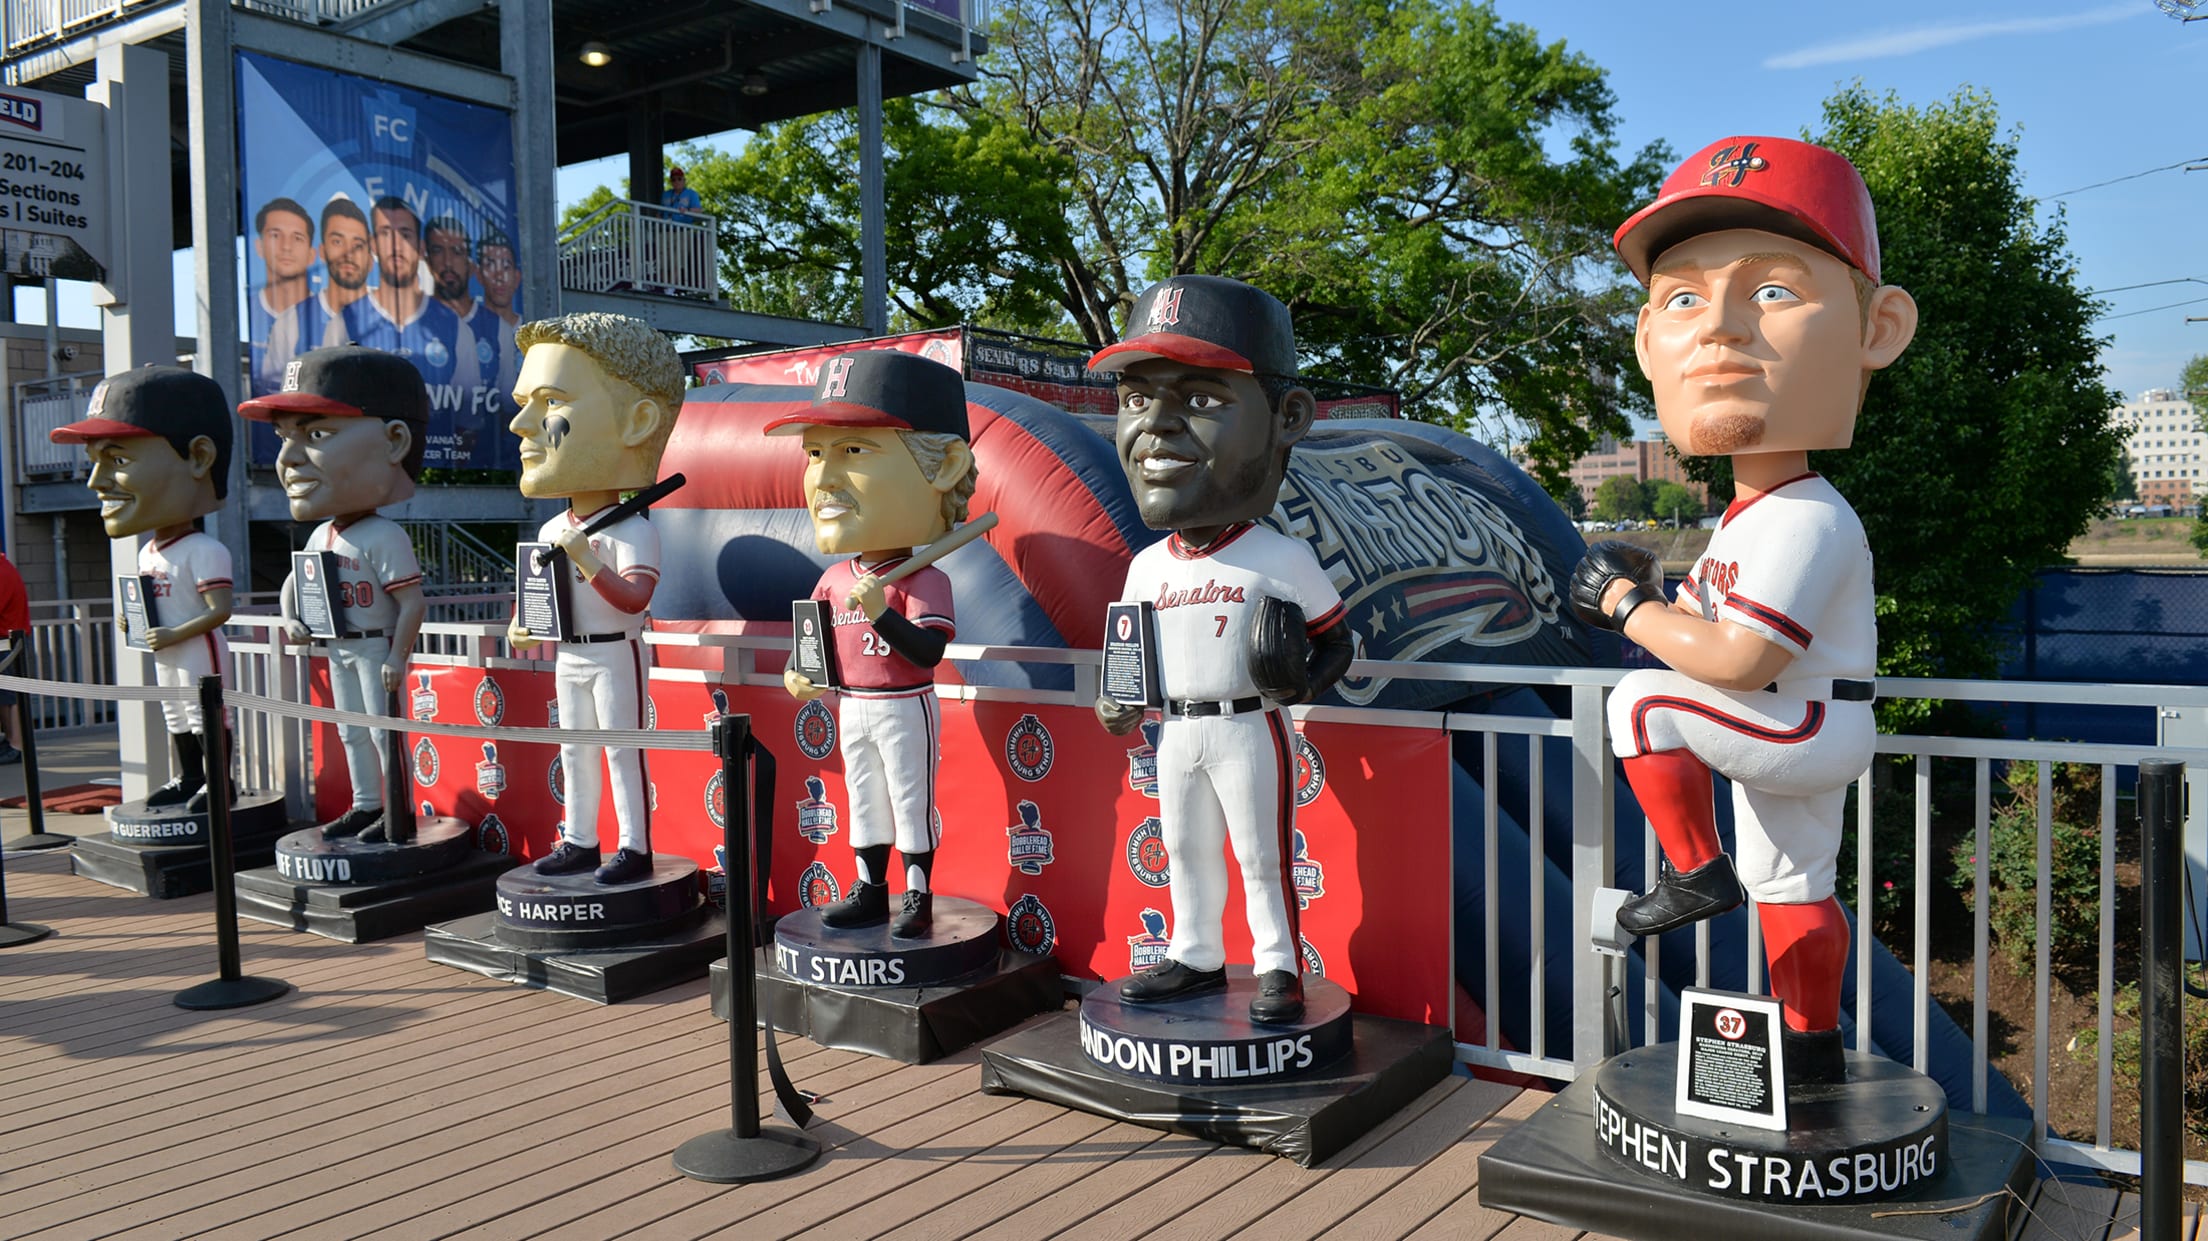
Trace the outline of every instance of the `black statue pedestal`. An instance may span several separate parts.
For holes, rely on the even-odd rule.
[[[1320,977],[1305,975],[1307,1014],[1292,1025],[1257,1025],[1248,1021],[1247,1009],[1257,990],[1248,966],[1229,966],[1229,989],[1161,1004],[1129,1005],[1118,999],[1119,980],[1103,983],[1085,997],[1079,1010],[1031,1023],[982,1050],[984,1091],[1018,1093],[1131,1123],[1252,1147],[1309,1166],[1338,1151],[1448,1075],[1453,1061],[1452,1035],[1446,1028],[1353,1014],[1345,991]]]
[[[799,909],[779,920],[772,945],[757,950],[756,989],[759,1011],[775,1028],[829,1047],[866,1052],[916,1064],[931,1062],[1060,1005],[1062,993],[1054,958],[1001,949],[998,914],[974,902],[938,894],[930,936],[909,940],[892,938],[886,924],[843,930],[824,927],[815,909]],[[714,962],[711,978],[713,1012],[725,1021],[729,1011],[725,962]]]
[[[1673,1108],[1678,1045],[1660,1044],[1616,1056],[1560,1093],[1480,1157],[1481,1202],[1487,1206],[1594,1232],[1653,1241],[1702,1241],[1721,1236],[1751,1236],[1778,1241],[1868,1241],[1871,1237],[1995,1241],[2008,1235],[2013,1197],[2000,1191],[2028,1192],[2032,1172],[2027,1123],[1986,1117],[1948,1115],[1940,1088],[1904,1065],[1859,1053],[1847,1053],[1849,1082],[1790,1094],[1790,1129],[1779,1133],[1677,1115]]]
[[[205,812],[192,814],[179,807],[151,808],[141,799],[107,808],[106,815],[110,830],[77,837],[71,847],[71,867],[76,874],[158,899],[169,899],[210,891],[213,885],[209,817]],[[240,789],[230,807],[234,867],[242,869],[270,864],[276,841],[287,829],[281,793]]]
[[[725,953],[723,916],[702,902],[698,867],[688,859],[659,853],[650,876],[626,884],[600,885],[590,872],[546,877],[527,865],[509,869],[495,879],[495,910],[425,927],[425,949],[428,959],[528,987],[551,990],[599,1003],[613,1003],[704,975],[709,963]]]
[[[235,878],[240,911],[244,916],[349,943],[366,942],[401,934],[444,920],[495,907],[494,884],[513,865],[510,858],[476,849],[474,831],[457,818],[438,816],[417,819],[414,839],[403,844],[368,843],[351,836],[327,841],[313,828],[290,832],[276,842],[275,865],[241,872]]]

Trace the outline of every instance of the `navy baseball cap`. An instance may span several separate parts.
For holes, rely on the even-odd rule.
[[[1290,312],[1277,298],[1245,282],[1217,276],[1187,275],[1171,277],[1152,286],[1138,297],[1128,318],[1129,337],[1094,354],[1086,364],[1090,371],[1120,371],[1133,362],[1161,358],[1205,368],[1286,377],[1297,374],[1298,363]]]
[[[287,363],[280,392],[249,399],[238,406],[239,415],[251,420],[270,421],[281,415],[310,414],[402,421],[415,426],[427,426],[430,408],[422,376],[411,360],[391,352],[353,345],[315,349]]]
[[[231,419],[226,395],[214,379],[176,366],[146,366],[109,376],[92,390],[85,419],[50,430],[50,442],[82,444],[96,440],[152,436],[186,440],[205,434],[220,444],[228,442]]]
[[[893,350],[862,350],[830,357],[822,364],[810,408],[769,421],[764,433],[771,435],[799,433],[807,426],[878,427],[951,434],[970,439],[964,380],[957,370],[916,354]]]

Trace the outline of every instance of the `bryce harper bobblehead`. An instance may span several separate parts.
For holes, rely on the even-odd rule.
[[[1847,448],[1870,373],[1893,363],[1914,336],[1917,308],[1905,290],[1882,284],[1873,206],[1859,173],[1839,154],[1786,138],[1730,137],[1702,149],[1669,177],[1656,200],[1621,225],[1614,245],[1650,294],[1638,317],[1635,346],[1666,433],[1689,455],[1729,454],[1737,492],[1707,550],[1667,607],[1653,556],[1623,543],[1597,543],[1575,571],[1571,597],[1582,618],[1620,631],[1669,665],[1627,674],[1608,702],[1613,747],[1663,849],[1656,885],[1623,905],[1617,923],[1632,934],[1652,935],[1719,914],[1752,895],[1759,907],[1772,992],[1784,1005],[1787,1077],[1794,1084],[1841,1081],[1846,1074],[1837,1017],[1850,931],[1833,892],[1846,786],[1866,769],[1873,751],[1876,642],[1870,549],[1853,509],[1807,462],[1810,450]],[[1737,857],[1722,853],[1714,824],[1712,770],[1733,781]]]
[[[1304,1011],[1295,902],[1289,875],[1294,820],[1292,727],[1279,709],[1322,695],[1347,669],[1355,647],[1337,591],[1306,544],[1257,524],[1275,505],[1289,451],[1315,418],[1315,399],[1294,381],[1297,359],[1290,314],[1278,300],[1248,284],[1219,277],[1177,276],[1146,289],[1131,309],[1128,338],[1095,354],[1088,368],[1119,374],[1116,447],[1144,522],[1173,532],[1133,557],[1121,599],[1153,604],[1164,697],[1156,763],[1162,837],[1171,870],[1173,925],[1165,961],[1126,980],[1120,992],[1129,1003],[1157,1002],[1226,986],[1222,917],[1229,882],[1222,848],[1230,841],[1241,869],[1259,987],[1249,1015],[1258,1022],[1293,1023]],[[1100,696],[1095,713],[1109,730],[1122,736],[1138,725],[1143,709]]]
[[[838,725],[859,873],[848,896],[822,910],[822,923],[839,929],[890,922],[894,938],[924,938],[932,928],[931,864],[942,832],[934,797],[940,757],[939,703],[932,673],[956,632],[951,580],[932,564],[884,585],[919,545],[938,541],[964,518],[977,477],[970,448],[963,379],[956,370],[913,354],[875,349],[840,355],[824,362],[809,409],[769,422],[766,434],[803,434],[806,457],[805,493],[820,551],[852,557],[829,566],[810,597],[830,603],[837,674]],[[888,913],[887,858],[893,843],[905,864],[906,890],[895,919]],[[802,701],[826,692],[793,669],[785,671],[785,688]]]
[[[620,493],[650,487],[684,400],[685,378],[678,354],[662,335],[641,320],[588,311],[521,325],[515,337],[524,354],[513,396],[519,409],[508,428],[520,438],[521,490],[528,498],[568,498],[569,508],[543,524],[538,538],[565,553],[570,585],[572,636],[559,642],[555,660],[556,699],[562,728],[640,730],[645,727],[648,657],[641,636],[659,576],[659,534],[641,511],[586,535],[584,527],[620,502]],[[560,843],[533,866],[541,874],[568,874],[595,867],[599,884],[641,880],[652,873],[647,774],[640,749],[564,744],[559,748],[567,797]],[[602,866],[597,823],[601,789],[600,752],[610,773],[620,846]],[[517,616],[507,634],[516,650],[536,646]]]
[[[375,510],[410,498],[423,465],[429,414],[427,391],[413,363],[396,354],[355,346],[311,350],[286,364],[277,392],[241,403],[239,413],[247,419],[272,422],[280,443],[276,466],[294,520],[324,519],[307,540],[306,550],[335,555],[339,636],[328,641],[333,701],[340,711],[385,715],[389,693],[399,687],[426,610],[421,569],[407,532]],[[318,830],[328,839],[354,835],[371,842],[384,839],[384,731],[343,724],[338,729],[351,784],[352,806]],[[298,582],[288,577],[281,596],[287,636],[303,643],[310,635],[299,619]]]
[[[92,467],[88,485],[99,496],[103,526],[111,540],[151,533],[138,552],[138,572],[152,581],[147,644],[153,652],[157,684],[169,688],[195,688],[200,677],[227,672],[227,645],[221,627],[232,615],[232,559],[222,542],[196,528],[198,519],[219,508],[225,495],[233,432],[228,399],[214,379],[174,367],[148,366],[110,376],[94,389],[85,419],[50,431],[52,442],[82,444]],[[205,812],[211,799],[204,782],[205,722],[196,698],[161,703],[175,765],[173,779],[147,796],[148,808],[182,806],[189,812]]]

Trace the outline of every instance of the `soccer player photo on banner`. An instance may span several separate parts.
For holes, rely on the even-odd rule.
[[[521,319],[514,240],[513,146],[508,112],[357,76],[250,53],[237,56],[238,131],[241,161],[241,219],[248,234],[245,299],[253,396],[277,392],[289,362],[316,347],[354,343],[405,355],[423,375],[432,406],[424,463],[427,467],[518,469],[517,442],[504,429],[514,413],[510,395],[520,362],[513,335]],[[266,425],[251,426],[253,463],[273,465],[277,444]]]

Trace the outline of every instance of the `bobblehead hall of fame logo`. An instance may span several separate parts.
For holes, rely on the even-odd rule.
[[[503,690],[494,679],[486,676],[478,685],[473,696],[473,711],[480,725],[487,727],[498,727],[503,721],[506,708],[506,698]]]
[[[842,896],[840,887],[831,870],[822,862],[816,860],[808,865],[801,875],[798,886],[800,904],[807,908],[817,908],[839,901]]]
[[[1324,789],[1326,771],[1323,758],[1315,745],[1299,732],[1295,745],[1295,803],[1298,808],[1310,805]]]
[[[1007,826],[1009,863],[1027,876],[1039,875],[1044,867],[1054,861],[1054,846],[1051,831],[1042,825],[1040,812],[1035,802],[1023,799],[1016,806],[1021,823]]]
[[[1171,942],[1166,933],[1166,916],[1157,909],[1146,907],[1140,911],[1139,917],[1144,929],[1141,934],[1127,936],[1130,972],[1138,972],[1158,965],[1165,960]]]
[[[412,762],[416,784],[425,787],[434,786],[439,774],[439,758],[436,750],[428,736],[418,739],[412,751]]]
[[[1018,952],[1047,956],[1055,946],[1055,922],[1049,910],[1038,897],[1031,893],[1018,897],[1008,911],[1005,923],[1005,932],[1010,945]]]
[[[794,737],[800,752],[809,758],[817,760],[824,759],[835,749],[837,740],[834,714],[819,699],[804,703],[799,709],[794,720]]]
[[[507,786],[507,775],[505,766],[499,762],[496,743],[485,741],[482,745],[483,760],[477,764],[475,770],[477,791],[487,799],[496,800]]]
[[[1325,894],[1325,873],[1323,864],[1309,857],[1305,834],[1300,829],[1293,832],[1293,857],[1290,864],[1290,876],[1300,909],[1307,909],[1312,901]]]
[[[1168,854],[1162,840],[1162,825],[1159,818],[1152,816],[1142,820],[1128,836],[1126,844],[1126,860],[1131,871],[1140,882],[1151,887],[1164,887],[1170,883],[1171,878]]]
[[[1024,781],[1039,781],[1050,771],[1054,758],[1054,743],[1048,730],[1035,714],[1023,714],[1009,732],[1005,744],[1006,758],[1014,774]]]
[[[1143,739],[1141,744],[1127,751],[1128,763],[1128,781],[1130,789],[1153,799],[1158,798],[1157,781],[1157,747],[1161,732],[1161,722],[1146,719],[1139,726],[1139,733]]]
[[[418,672],[416,686],[411,695],[411,703],[413,718],[419,721],[432,721],[436,719],[439,706],[438,697],[431,685],[432,673]]]
[[[796,803],[798,832],[808,841],[816,845],[825,843],[828,837],[838,830],[837,807],[825,798],[825,783],[818,777],[809,777],[804,781],[808,796]]]

